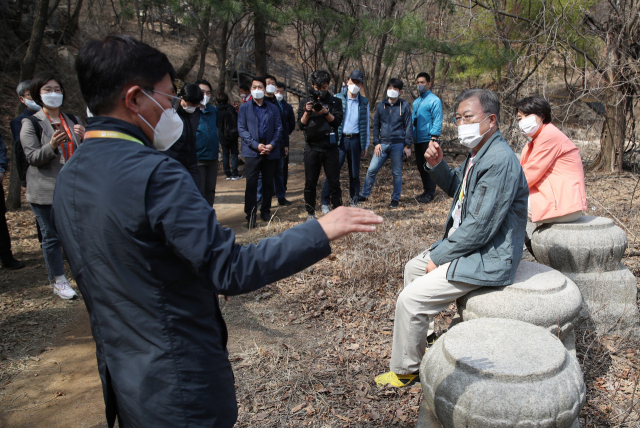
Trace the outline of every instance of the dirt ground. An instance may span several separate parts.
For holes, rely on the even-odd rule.
[[[385,223],[372,235],[352,236],[333,243],[333,255],[303,272],[247,295],[232,298],[222,309],[229,328],[229,351],[236,378],[236,389],[240,412],[237,427],[362,427],[415,426],[422,393],[419,385],[403,390],[374,387],[373,376],[388,370],[395,301],[402,285],[402,269],[405,262],[438,238],[451,201],[438,189],[434,203],[420,206],[413,197],[419,192],[420,182],[414,164],[403,164],[403,193],[398,210],[388,209],[392,185],[389,166],[381,169],[370,200],[362,205],[385,217]],[[31,212],[26,206],[20,211],[8,214],[15,255],[26,262],[27,268],[16,272],[0,270],[0,427],[105,427],[104,406],[87,312],[82,300],[64,302],[51,294]],[[587,381],[587,404],[581,414],[582,427],[638,427],[638,374],[640,346],[621,337],[598,337],[585,325],[578,334],[578,355]],[[220,223],[235,230],[242,245],[280,232],[306,219],[302,198],[304,174],[301,158],[302,144],[299,140],[292,148],[288,198],[295,203],[287,208],[273,208],[274,217],[270,225],[259,221],[257,229],[247,230],[243,210],[244,180],[226,181],[220,171],[215,207]],[[640,195],[635,191],[640,177],[629,174],[621,176],[588,173],[586,178],[590,210],[596,215],[612,217],[627,229],[631,250],[638,251],[636,236],[640,236]],[[456,309],[452,306],[437,318],[439,331],[445,331]],[[637,277],[640,273],[639,257],[628,257],[624,261]],[[343,170],[342,189],[348,188],[347,176]],[[362,181],[369,161],[364,160],[361,173]]]

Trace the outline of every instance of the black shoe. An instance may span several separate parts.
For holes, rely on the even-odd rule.
[[[398,208],[399,204],[399,201],[395,201],[393,199],[390,203],[389,208],[396,209],[394,208]]]
[[[285,199],[287,198],[281,198],[283,199],[278,199],[278,205],[281,206],[288,206],[292,205],[292,202],[287,200]]]
[[[3,268],[14,270],[17,270],[25,267],[25,263],[16,259],[12,256],[11,256],[7,258],[3,258],[1,262]]]
[[[418,197],[416,197],[416,201],[420,203],[427,204],[431,202],[434,198],[433,196],[429,195],[422,195]]]
[[[271,214],[269,213],[267,214],[261,214],[260,216],[262,220],[262,221],[267,222],[267,223],[271,221]]]
[[[358,202],[365,202],[369,199],[366,197],[364,197],[360,195],[359,194],[356,200]]]

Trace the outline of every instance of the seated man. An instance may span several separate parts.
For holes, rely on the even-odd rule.
[[[404,276],[405,289],[399,295],[396,307],[390,371],[375,378],[378,386],[389,384],[398,387],[407,386],[415,381],[428,341],[435,339],[433,317],[448,307],[451,302],[481,286],[503,286],[512,284],[522,253],[527,215],[528,186],[518,160],[498,129],[499,100],[492,91],[480,89],[467,89],[457,97],[456,121],[460,143],[471,150],[465,162],[455,169],[451,169],[443,159],[443,153],[437,142],[432,142],[425,154],[428,172],[440,188],[454,199],[446,221],[443,238],[406,264]]]

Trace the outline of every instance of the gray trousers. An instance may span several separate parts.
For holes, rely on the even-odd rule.
[[[434,332],[434,316],[448,307],[451,302],[464,295],[480,287],[479,286],[456,281],[448,281],[446,277],[450,263],[446,263],[427,274],[425,270],[430,260],[429,252],[425,251],[405,264],[404,281],[404,288],[397,300],[394,323],[393,343],[390,370],[397,374],[411,374],[418,370],[427,345],[427,336]]]
[[[217,179],[218,167],[218,160],[213,160],[209,161],[198,161],[198,167],[201,179],[201,186],[203,190],[204,194],[203,195],[210,206],[213,206],[214,201],[215,197],[215,191]]]

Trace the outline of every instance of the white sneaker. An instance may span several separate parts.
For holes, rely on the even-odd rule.
[[[228,181],[232,180],[232,177],[231,176],[227,176],[226,179],[226,181]]]
[[[321,209],[322,214],[328,214],[331,210],[330,206],[328,205],[323,205],[322,204]]]
[[[235,181],[239,180],[243,178],[243,175],[238,175],[240,176],[232,176],[231,180],[234,181]]]
[[[72,288],[67,280],[62,281],[58,281],[54,283],[53,288],[53,292],[57,295],[63,299],[68,300],[76,298],[77,294],[73,288]]]

